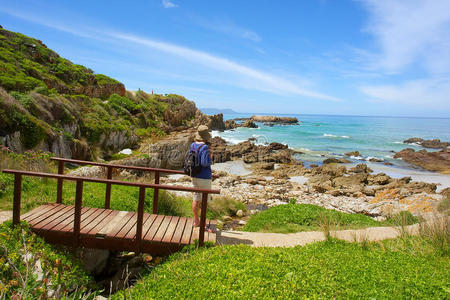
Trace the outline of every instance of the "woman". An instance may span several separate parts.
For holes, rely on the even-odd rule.
[[[194,141],[189,148],[198,152],[199,161],[201,168],[200,172],[192,177],[192,182],[194,187],[204,189],[211,189],[212,177],[211,165],[212,153],[209,147],[209,143],[211,139],[208,127],[204,125],[199,125]],[[194,218],[194,226],[197,227],[200,225],[200,221],[198,211],[199,205],[202,199],[202,193],[194,193],[192,207]],[[210,199],[210,195],[208,195],[208,202]]]

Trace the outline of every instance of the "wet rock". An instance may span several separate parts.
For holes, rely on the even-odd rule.
[[[342,158],[328,158],[323,161],[323,164],[340,163],[350,163],[350,161],[346,159]]]
[[[251,120],[246,120],[241,126],[241,127],[252,128],[258,128],[258,126]]]
[[[406,140],[405,139],[404,143],[409,144],[417,144],[422,146],[426,148],[441,149],[442,149],[446,148],[450,146],[450,143],[448,142],[441,142],[440,139],[426,140],[419,138],[411,138]]]
[[[344,155],[349,157],[353,156],[356,157],[360,156],[360,155],[359,151],[354,151],[350,152],[344,153]]]
[[[288,145],[280,144],[282,143],[273,142],[271,143],[267,146],[267,150],[272,151],[277,150],[281,150],[288,149]]]
[[[393,158],[400,158],[405,161],[431,171],[435,171],[445,173],[450,173],[450,149],[444,149],[439,151],[433,152],[429,152],[425,150],[417,151],[417,153],[414,149],[408,148],[395,154]]]
[[[383,160],[381,159],[372,157],[372,158],[369,159],[370,162],[383,162]]]

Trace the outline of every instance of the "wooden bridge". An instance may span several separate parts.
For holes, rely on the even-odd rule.
[[[220,194],[219,190],[200,189],[188,187],[159,184],[160,173],[175,174],[185,174],[181,171],[100,163],[60,158],[51,158],[58,163],[58,174],[3,169],[4,173],[15,174],[14,188],[13,217],[13,224],[18,224],[21,219],[29,223],[33,231],[50,243],[70,245],[75,249],[79,247],[98,248],[123,251],[145,252],[155,254],[166,254],[175,252],[197,240],[201,247],[206,240],[215,243],[215,222],[206,219],[206,215],[208,194]],[[193,218],[161,215],[157,214],[159,189],[167,190],[202,193],[200,221],[200,227],[193,227]],[[57,179],[57,197],[56,202],[40,206],[20,216],[22,176],[31,176]],[[114,185],[124,185],[139,188],[139,195],[137,212],[127,212],[110,209],[111,187]],[[84,182],[106,183],[105,203],[104,208],[95,208],[83,207],[82,203]],[[106,179],[63,175],[65,163],[106,167]],[[154,173],[154,183],[142,183],[112,180],[113,169],[126,169]],[[63,203],[62,194],[63,184],[65,180],[76,182],[75,205],[68,205]],[[145,192],[147,188],[153,189],[153,214],[145,213]],[[212,228],[213,232],[206,231],[205,226]]]

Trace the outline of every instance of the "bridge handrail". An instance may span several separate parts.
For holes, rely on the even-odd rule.
[[[153,188],[154,192],[160,189],[180,191],[202,193],[199,240],[199,245],[203,247],[206,221],[206,215],[208,194],[219,194],[221,190],[206,189],[202,189],[190,187],[167,185],[143,183],[131,182],[117,180],[93,178],[58,174],[7,169],[3,169],[3,173],[11,174],[15,175],[14,186],[13,215],[13,225],[18,224],[20,220],[22,177],[23,175],[28,176],[51,178],[58,179],[58,183],[63,180],[70,180],[76,182],[75,212],[74,223],[74,240],[73,244],[74,248],[78,247],[80,236],[81,213],[83,184],[85,182],[105,183],[108,185],[121,185],[139,187],[139,192],[138,213],[136,235],[136,246],[137,252],[140,252],[140,244],[142,237],[143,216],[144,212],[145,188]]]
[[[119,169],[124,169],[137,170],[151,172],[156,172],[172,174],[184,174],[184,172],[179,170],[174,170],[158,168],[143,167],[126,165],[114,164],[95,162],[79,160],[62,158],[57,157],[53,157],[49,159],[60,162],[64,162],[82,165],[87,165],[98,166],[114,168]]]

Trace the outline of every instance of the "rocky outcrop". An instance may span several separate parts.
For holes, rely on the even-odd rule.
[[[240,127],[253,128],[258,128],[258,126],[252,121],[254,120],[247,120],[241,125],[240,126]]]
[[[400,158],[405,161],[412,164],[419,166],[427,170],[440,172],[443,173],[450,173],[450,149],[444,149],[439,151],[433,152],[429,152],[425,150],[416,151],[410,148],[407,148],[395,154],[393,158]]]
[[[297,118],[293,117],[288,117],[270,116],[253,116],[249,119],[255,122],[267,123],[278,124],[298,124],[299,122]]]
[[[372,170],[364,164],[360,164],[348,170],[345,166],[340,166],[336,164],[327,164],[320,167],[315,167],[304,173],[309,176],[308,184],[317,192],[330,194],[336,196],[342,195],[356,197],[373,196],[380,191],[387,189],[397,189],[401,190],[401,194],[406,197],[410,195],[424,192],[434,194],[436,190],[436,185],[422,182],[411,182],[411,178],[407,177],[399,179],[394,179],[383,173],[375,174],[371,174]]]
[[[170,169],[179,169],[183,167],[185,155],[194,139],[194,131],[189,132],[185,132],[178,134],[173,134],[155,143],[149,144],[142,144],[138,151],[144,155],[144,157],[132,157],[123,160],[119,163],[150,167]]]
[[[425,140],[421,138],[413,137],[415,138],[411,138],[404,141],[405,144],[417,144],[422,146],[423,147],[427,148],[440,149],[444,149],[450,146],[450,143],[448,142],[441,142],[440,139]]]

